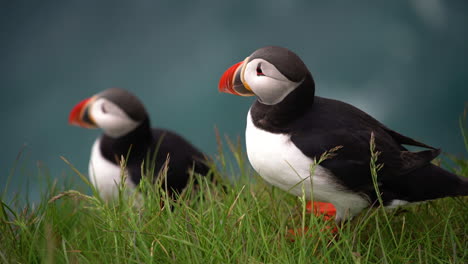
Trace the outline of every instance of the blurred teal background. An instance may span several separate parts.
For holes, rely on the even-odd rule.
[[[468,2],[435,0],[390,1],[292,1],[288,0],[260,1],[95,1],[0,1],[0,83],[1,91],[0,118],[1,122],[0,185],[2,189],[19,153],[25,146],[10,187],[10,193],[29,182],[30,195],[38,195],[38,165],[47,167],[51,176],[63,180],[75,176],[59,156],[64,156],[82,172],[86,172],[91,145],[100,132],[69,126],[67,122],[68,113],[77,102],[109,87],[121,87],[131,91],[141,98],[150,113],[154,126],[169,128],[183,135],[208,154],[216,154],[215,126],[224,134],[234,137],[244,135],[246,113],[253,99],[217,93],[218,79],[229,66],[243,59],[256,49],[266,45],[280,45],[295,51],[305,62],[315,77],[317,95],[343,100],[362,109],[397,131],[457,155],[466,155],[458,124],[458,120],[468,99]]]

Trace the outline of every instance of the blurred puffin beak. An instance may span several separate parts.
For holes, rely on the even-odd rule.
[[[93,96],[93,97],[85,99],[74,106],[69,115],[69,122],[70,124],[86,128],[97,128],[97,127],[92,117],[89,112],[89,109],[92,104],[95,100],[97,96]]]
[[[239,62],[235,64],[225,71],[225,72],[220,79],[218,86],[219,91],[236,95],[243,96],[251,96],[256,95],[252,91],[248,85],[244,80],[243,76],[246,64],[247,64],[249,57],[248,57],[243,61]]]

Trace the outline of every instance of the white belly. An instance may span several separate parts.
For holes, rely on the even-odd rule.
[[[89,177],[91,182],[98,191],[103,199],[110,200],[118,196],[118,187],[121,181],[121,168],[112,163],[103,157],[101,153],[99,145],[100,139],[98,138],[94,143],[92,148],[90,161],[89,164]],[[135,184],[131,181],[127,173],[126,183],[127,187],[134,188]]]
[[[289,135],[283,134],[274,134],[258,128],[252,123],[250,112],[247,117],[246,140],[246,145],[248,158],[252,166],[262,178],[271,184],[295,195],[299,196],[304,193],[309,200],[311,196],[315,200],[332,203],[337,208],[337,218],[342,218],[348,209],[351,216],[369,205],[367,201],[359,195],[347,191],[335,181],[331,172],[319,165],[313,166],[313,175],[311,178],[311,166],[314,164],[312,159],[303,154],[292,142]]]

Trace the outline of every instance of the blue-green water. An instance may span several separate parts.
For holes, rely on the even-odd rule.
[[[1,1],[0,6],[0,85],[2,94],[0,108],[1,132],[0,187],[4,187],[9,170],[22,146],[26,145],[19,170],[13,178],[12,191],[28,179],[32,194],[37,190],[37,163],[46,164],[53,178],[76,177],[58,156],[64,156],[86,173],[90,146],[99,133],[67,125],[68,113],[77,101],[109,87],[126,88],[140,97],[147,107],[154,125],[174,130],[186,137],[208,154],[216,154],[215,125],[224,134],[234,137],[244,134],[246,112],[253,100],[217,93],[217,81],[227,67],[241,60],[256,49],[266,45],[280,45],[291,49],[301,56],[315,77],[318,95],[343,100],[359,107],[394,129],[451,153],[466,156],[457,121],[468,99],[468,37],[466,33],[468,5],[466,1],[421,0],[376,2],[372,1],[220,1],[128,1],[121,3],[108,1]]]

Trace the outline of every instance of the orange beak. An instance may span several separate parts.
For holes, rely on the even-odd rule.
[[[243,72],[246,64],[248,60],[248,57],[243,61],[239,62],[235,64],[225,71],[225,72],[220,79],[218,86],[218,90],[221,92],[228,93],[241,96],[250,96],[255,95],[250,88],[243,80]]]
[[[70,124],[86,128],[95,128],[97,127],[90,114],[89,113],[89,107],[94,100],[96,98],[92,97],[84,100],[75,105],[70,113],[69,118],[69,122]]]

